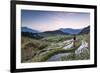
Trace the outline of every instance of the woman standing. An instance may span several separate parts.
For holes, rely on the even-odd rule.
[[[77,46],[75,45],[76,39],[76,35],[74,33],[73,42],[73,47]]]

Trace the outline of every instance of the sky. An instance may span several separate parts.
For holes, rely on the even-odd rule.
[[[32,10],[21,10],[21,27],[26,27],[36,30],[43,32],[45,31],[49,31],[56,30],[62,28],[67,28],[80,29],[86,27],[90,25],[90,13],[86,13],[80,12],[82,13],[76,12],[68,12],[54,11],[46,11]]]

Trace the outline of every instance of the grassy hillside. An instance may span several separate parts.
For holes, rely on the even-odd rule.
[[[81,44],[81,40],[83,40],[89,43],[90,43],[89,40],[89,34],[84,34],[86,35],[77,35],[76,38],[77,36],[77,41],[75,43],[76,46],[74,48],[73,46],[69,48],[64,48],[67,46],[71,44],[72,42],[73,41],[69,41],[73,39],[73,35],[60,35],[50,36],[39,39],[31,38],[23,36],[22,35],[21,42],[21,61],[22,63],[25,62],[23,63],[28,62],[42,62],[46,61],[51,57],[56,54],[61,53],[69,53],[70,51],[71,55],[67,56],[65,56],[61,57],[61,61],[70,60],[77,60],[75,59],[79,60],[84,59],[89,59],[89,52],[85,54],[85,51],[82,55],[82,52],[80,55],[82,56],[74,55],[75,53],[75,49],[76,51]],[[84,58],[82,57],[83,55],[84,57]],[[70,42],[67,42],[68,41]]]

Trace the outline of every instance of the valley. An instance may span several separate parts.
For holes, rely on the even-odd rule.
[[[75,47],[73,47],[73,35],[59,35],[47,36],[43,38],[38,39],[34,38],[31,38],[26,36],[22,36],[22,40],[21,44],[22,42],[21,53],[21,59],[22,63],[33,62],[42,62],[49,61],[47,62],[52,61],[67,61],[71,60],[69,61],[76,60],[86,60],[90,58],[90,51],[89,47],[90,41],[88,38],[89,38],[89,34],[82,34],[80,35],[76,35],[76,38]]]

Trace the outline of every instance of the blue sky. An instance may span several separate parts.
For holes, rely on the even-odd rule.
[[[22,27],[28,27],[32,29],[38,30],[43,32],[44,31],[49,31],[56,30],[62,28],[69,28],[78,29],[86,27],[90,25],[90,13],[84,13],[80,12],[82,13],[74,12],[62,12],[58,11],[60,12],[52,11],[43,11],[29,10],[21,10],[21,23]]]

